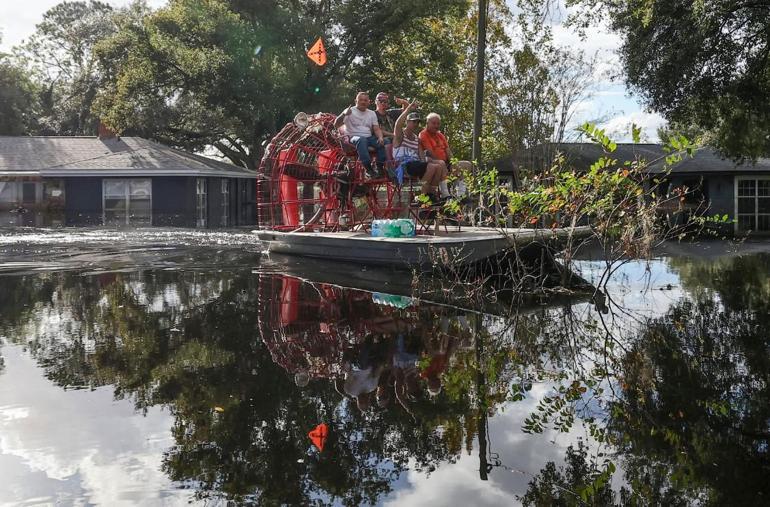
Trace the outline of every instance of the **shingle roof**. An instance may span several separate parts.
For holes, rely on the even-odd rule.
[[[156,175],[223,176],[247,178],[255,177],[255,173],[232,164],[221,162],[173,148],[141,138],[131,137],[100,139],[96,137],[0,137],[0,174],[25,174],[47,176],[135,175],[148,176]]]
[[[502,172],[511,172],[514,167],[541,170],[550,167],[557,152],[563,153],[569,165],[578,169],[586,169],[601,156],[605,155],[600,146],[593,143],[554,143],[535,147],[496,161],[494,166]],[[700,174],[705,173],[743,173],[770,172],[770,158],[760,158],[754,164],[750,161],[739,163],[731,159],[723,158],[714,148],[706,147],[697,150],[693,158],[686,157],[670,169],[672,173]],[[610,156],[622,162],[634,160],[638,157],[652,163],[649,170],[655,173],[662,172],[666,154],[661,144],[642,144],[620,143]]]

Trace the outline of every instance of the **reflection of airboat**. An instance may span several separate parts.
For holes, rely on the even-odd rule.
[[[334,115],[321,113],[308,116],[300,112],[293,122],[286,125],[268,145],[259,169],[257,182],[259,237],[274,252],[371,264],[427,267],[438,263],[446,265],[468,265],[499,254],[515,246],[522,247],[538,242],[566,237],[569,231],[562,229],[501,229],[458,226],[456,220],[449,221],[442,218],[441,210],[412,205],[419,186],[416,181],[406,179],[400,185],[386,176],[367,178],[362,164],[358,161],[354,148],[334,126]],[[370,231],[373,219],[409,218],[415,221],[417,236],[406,238],[371,237]]]

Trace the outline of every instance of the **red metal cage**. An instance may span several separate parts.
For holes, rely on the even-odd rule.
[[[407,180],[400,186],[383,174],[375,178],[367,178],[363,165],[358,160],[355,149],[334,126],[335,116],[327,113],[308,115],[300,113],[294,122],[288,123],[268,144],[258,171],[257,196],[258,223],[260,228],[279,231],[315,231],[368,230],[373,219],[414,218],[418,224],[418,232],[426,232],[427,228],[420,226],[425,217],[424,211],[410,206],[414,197],[417,181]],[[386,167],[395,168],[388,149],[389,154]]]

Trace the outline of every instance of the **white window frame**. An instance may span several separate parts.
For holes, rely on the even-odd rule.
[[[221,215],[220,220],[221,226],[225,227],[229,226],[230,217],[229,213],[230,207],[230,191],[231,183],[229,179],[223,178],[221,181]]]
[[[738,224],[739,212],[738,214],[739,184],[740,181],[756,181],[756,189],[754,197],[755,201],[754,207],[755,227],[751,232],[758,234],[770,234],[770,229],[766,230],[758,230],[759,220],[759,216],[770,216],[770,213],[759,213],[759,181],[770,181],[770,175],[758,175],[754,176],[736,176],[734,180],[734,233],[745,232],[739,230]],[[744,213],[740,215],[748,215]]]
[[[196,227],[201,228],[206,228],[208,225],[208,183],[207,178],[196,178]]]
[[[152,224],[153,215],[152,192],[152,178],[102,178],[102,224],[107,226],[106,212],[107,214],[106,203],[107,198],[106,191],[106,184],[109,182],[124,181],[125,185],[124,195],[126,204],[125,215],[125,223],[121,225],[131,225],[131,181],[146,181],[149,185],[149,224]]]

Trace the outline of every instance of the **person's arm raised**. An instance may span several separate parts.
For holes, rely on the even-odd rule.
[[[339,128],[344,122],[345,117],[351,114],[352,112],[351,107],[348,107],[339,114],[335,119],[334,126],[335,128]]]
[[[399,139],[399,145],[403,135],[403,127],[407,117],[411,111],[417,107],[418,103],[415,99],[413,102],[406,105],[398,118],[394,127],[394,133],[395,139]]]

